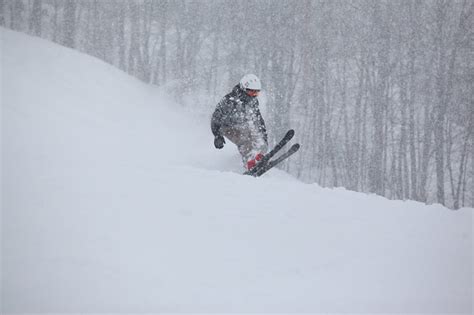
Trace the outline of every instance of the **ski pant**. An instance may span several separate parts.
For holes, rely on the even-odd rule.
[[[242,157],[243,164],[245,168],[248,161],[254,159],[257,154],[260,153],[265,154],[267,150],[267,144],[264,139],[262,134],[258,132],[255,128],[239,126],[240,127],[222,127],[221,131],[224,136],[236,145]]]

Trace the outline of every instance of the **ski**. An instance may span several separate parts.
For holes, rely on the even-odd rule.
[[[253,175],[256,177],[258,177],[262,175],[272,168],[288,158],[289,157],[298,151],[300,147],[299,143],[292,145],[289,150],[281,155],[277,158],[268,162],[268,163],[264,165],[256,171]]]
[[[256,172],[261,168],[277,153],[292,139],[295,133],[294,129],[289,129],[285,135],[276,145],[271,151],[264,155],[264,157],[257,163],[255,167],[250,170],[245,172],[244,175],[251,175],[255,176]]]

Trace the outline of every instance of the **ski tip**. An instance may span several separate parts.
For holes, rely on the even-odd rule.
[[[295,133],[294,129],[290,129],[290,131],[289,129],[286,135],[287,136],[293,136]]]
[[[294,144],[293,144],[291,148],[291,149],[295,151],[299,150],[300,146],[300,144],[298,143]]]

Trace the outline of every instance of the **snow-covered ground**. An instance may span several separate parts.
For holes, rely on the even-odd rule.
[[[449,210],[438,205],[428,206],[414,202],[390,201],[382,197],[304,184],[277,169],[261,178],[242,177],[239,155],[232,144],[220,151],[214,149],[208,121],[201,121],[181,109],[155,87],[149,86],[94,58],[33,37],[1,29],[2,191],[2,293],[2,312],[244,312],[473,313],[472,245],[473,209]]]

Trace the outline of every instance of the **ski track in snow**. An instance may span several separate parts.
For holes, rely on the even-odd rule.
[[[376,196],[302,183],[281,171],[274,169],[260,179],[242,175],[237,151],[229,142],[223,150],[214,150],[208,121],[199,121],[182,109],[156,87],[148,86],[97,59],[43,40],[1,28],[2,86],[2,312],[291,312],[472,313],[472,208],[452,211],[438,205],[427,206],[413,201],[392,201]]]

